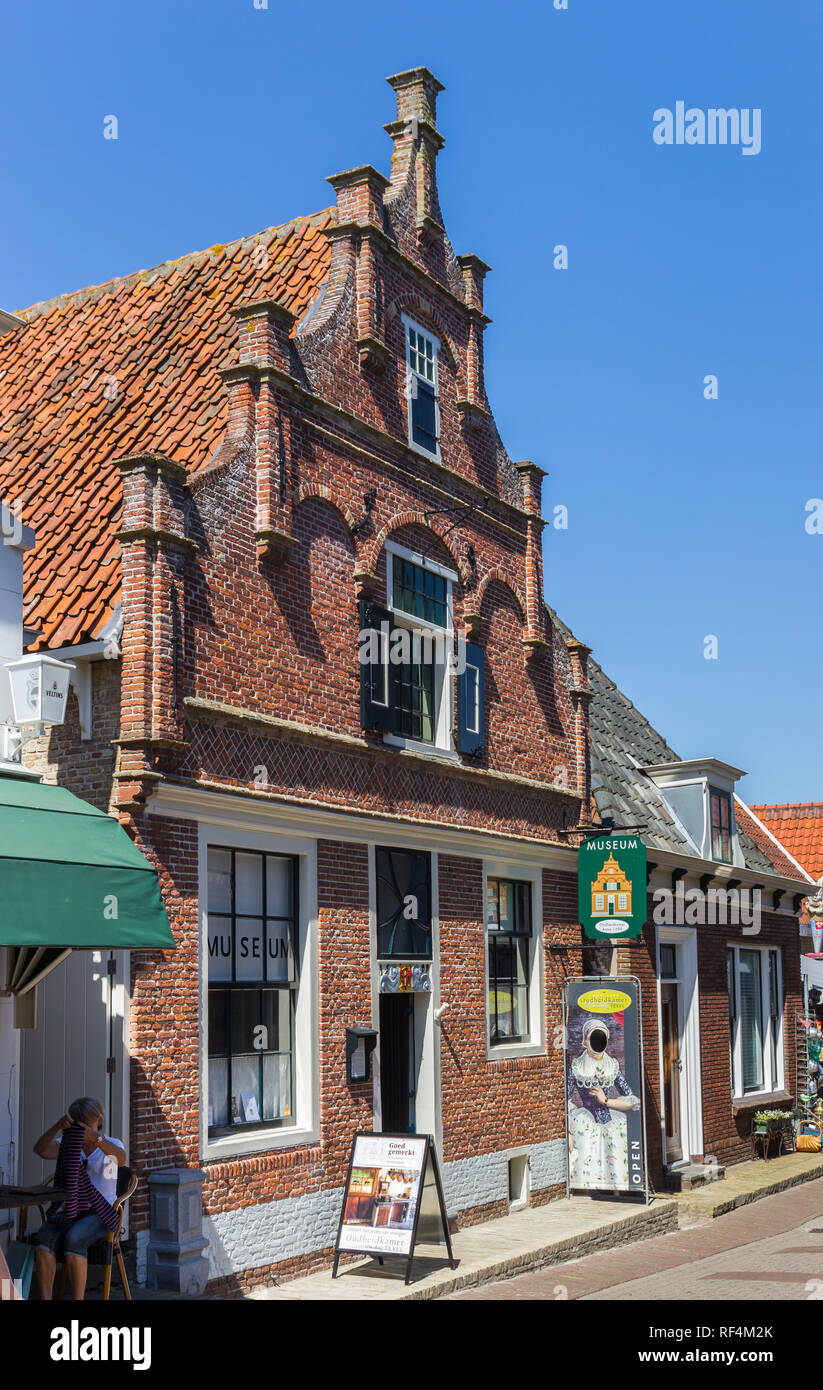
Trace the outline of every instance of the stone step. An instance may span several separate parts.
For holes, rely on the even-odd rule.
[[[714,1164],[707,1165],[691,1164],[684,1167],[667,1171],[666,1180],[668,1190],[674,1192],[688,1192],[714,1181],[722,1180],[725,1175],[725,1166]]]

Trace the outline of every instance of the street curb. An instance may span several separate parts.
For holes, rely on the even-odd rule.
[[[431,1301],[447,1297],[457,1291],[477,1287],[548,1266],[564,1263],[617,1246],[649,1239],[678,1229],[677,1204],[670,1198],[654,1198],[649,1206],[633,1210],[631,1214],[561,1238],[544,1240],[542,1244],[494,1258],[483,1264],[472,1264],[464,1258],[462,1269],[438,1271],[434,1278],[429,1275],[417,1286],[399,1286],[393,1281],[385,1286],[386,1301]],[[330,1290],[319,1291],[317,1286],[300,1294],[296,1288],[292,1294],[287,1283],[275,1289],[253,1291],[252,1296],[269,1301],[324,1301]],[[341,1290],[336,1293],[337,1300],[349,1301]],[[358,1292],[353,1290],[350,1298],[357,1300]],[[382,1301],[376,1292],[370,1296]]]
[[[425,1289],[409,1289],[402,1301],[442,1298],[460,1290],[480,1286],[548,1266],[561,1264],[614,1247],[652,1238],[678,1229],[676,1203],[666,1199],[653,1199],[650,1205],[623,1220],[610,1222],[585,1234],[578,1233],[517,1256],[508,1256],[479,1270],[454,1271],[452,1278]]]
[[[701,1221],[711,1220],[744,1206],[794,1187],[823,1177],[823,1160],[814,1166],[794,1174],[784,1176],[748,1192],[739,1192],[710,1206],[681,1199],[673,1199],[679,1211],[679,1227],[683,1228],[694,1225]]]

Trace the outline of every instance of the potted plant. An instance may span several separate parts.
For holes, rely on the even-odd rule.
[[[773,1109],[769,1110],[757,1110],[754,1115],[754,1129],[756,1133],[770,1133],[782,1129],[791,1123],[791,1112],[780,1110]]]

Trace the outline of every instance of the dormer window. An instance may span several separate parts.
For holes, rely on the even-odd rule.
[[[435,458],[439,458],[439,407],[438,362],[439,340],[403,315],[406,345],[406,387],[408,410],[408,437],[410,445]]]
[[[693,844],[697,854],[704,860],[743,866],[745,861],[738,837],[734,811],[734,785],[745,773],[740,769],[716,759],[706,758],[647,765],[644,770],[655,785],[679,828]]]
[[[727,863],[732,863],[731,800],[729,794],[710,786],[711,843],[712,859]]]

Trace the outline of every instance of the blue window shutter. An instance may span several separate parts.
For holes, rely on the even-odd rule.
[[[465,642],[465,668],[458,678],[458,751],[469,754],[479,754],[484,747],[485,716],[484,683],[485,654],[483,648],[470,642]]]
[[[359,615],[358,658],[360,673],[360,722],[362,727],[389,730],[391,723],[391,686],[389,678],[389,640],[393,626],[392,617],[388,610],[362,599],[358,606]],[[360,661],[360,653],[365,650],[370,659],[366,661]]]
[[[412,438],[414,443],[434,454],[437,453],[438,443],[436,429],[436,397],[434,388],[418,377],[415,382],[416,392],[411,401],[412,419]]]

